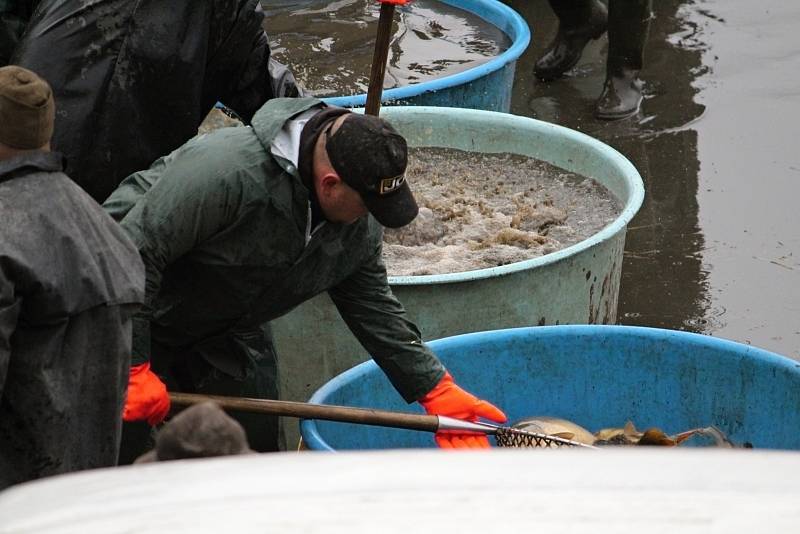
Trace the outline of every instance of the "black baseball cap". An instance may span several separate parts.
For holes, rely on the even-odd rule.
[[[344,182],[359,193],[366,207],[379,223],[388,228],[398,228],[408,224],[418,215],[418,207],[405,176],[408,158],[407,141],[385,120],[369,115],[350,113],[335,133],[329,134],[325,145],[327,153],[333,167]]]

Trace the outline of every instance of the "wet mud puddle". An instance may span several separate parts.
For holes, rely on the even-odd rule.
[[[265,25],[275,59],[288,65],[302,86],[312,95],[320,97],[360,94],[367,91],[380,7],[374,0],[285,0],[261,1],[266,14]],[[433,0],[416,0],[410,4],[396,8],[384,89],[414,84],[458,73],[486,62],[511,46],[508,37],[496,27],[473,14]]]
[[[452,273],[498,266],[530,259],[562,249],[592,236],[615,219],[621,211],[620,203],[605,187],[595,181],[533,158],[511,154],[487,154],[440,148],[411,148],[409,152],[408,179],[420,207],[420,215],[409,225],[398,230],[386,229],[384,235],[384,257],[390,276],[407,276]]]

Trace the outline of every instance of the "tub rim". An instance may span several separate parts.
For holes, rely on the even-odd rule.
[[[460,283],[508,275],[556,263],[580,253],[610,239],[624,230],[642,206],[645,193],[643,181],[637,169],[626,157],[608,145],[590,136],[569,128],[527,117],[493,111],[426,106],[391,106],[384,109],[382,115],[391,120],[391,115],[415,114],[430,114],[434,115],[442,110],[456,110],[460,118],[478,121],[487,119],[512,126],[522,125],[539,133],[562,138],[574,143],[586,145],[601,156],[623,176],[628,192],[628,197],[620,214],[610,223],[598,232],[587,238],[562,249],[534,258],[499,266],[467,271],[440,274],[405,276],[388,276],[389,284],[395,286],[407,286]],[[363,112],[363,109],[353,111]]]
[[[467,84],[501,69],[518,59],[527,48],[531,38],[531,31],[524,18],[511,8],[497,0],[439,0],[444,4],[470,12],[503,31],[512,41],[511,46],[501,54],[482,64],[462,72],[416,84],[390,89],[382,93],[381,102],[388,102],[415,97],[424,94]],[[355,95],[320,98],[328,104],[345,107],[365,106],[367,96],[365,92]],[[499,26],[500,20],[507,23],[505,27]]]
[[[461,344],[465,341],[479,342],[492,339],[501,334],[505,337],[518,338],[533,336],[539,337],[590,336],[603,336],[610,332],[618,332],[628,337],[641,337],[657,340],[672,339],[685,340],[695,346],[711,347],[722,351],[729,349],[739,355],[745,354],[754,359],[800,375],[800,363],[785,356],[744,343],[709,335],[677,330],[650,327],[619,325],[552,325],[548,326],[522,327],[474,332],[445,337],[425,343],[435,352],[439,349]],[[359,379],[378,367],[376,362],[370,359],[349,369],[330,379],[314,393],[308,402],[312,404],[323,404],[325,398],[344,384]],[[319,451],[340,452],[331,447],[321,436],[315,419],[302,419],[300,423],[300,433],[304,442],[311,450]]]

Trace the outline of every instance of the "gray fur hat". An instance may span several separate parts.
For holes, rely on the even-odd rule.
[[[155,449],[137,458],[134,463],[139,463],[253,453],[249,446],[244,429],[238,422],[229,416],[215,402],[205,402],[193,406],[181,412],[173,418],[157,432]]]

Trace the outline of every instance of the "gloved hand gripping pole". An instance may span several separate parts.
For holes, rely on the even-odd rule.
[[[499,445],[505,447],[577,447],[595,449],[596,447],[555,436],[520,430],[482,422],[475,423],[444,416],[416,414],[361,408],[264,399],[257,399],[170,392],[171,403],[176,406],[185,406],[208,401],[217,402],[223,409],[236,410],[280,416],[333,421],[423,431],[434,433],[450,431],[461,433],[470,432],[495,436]]]

